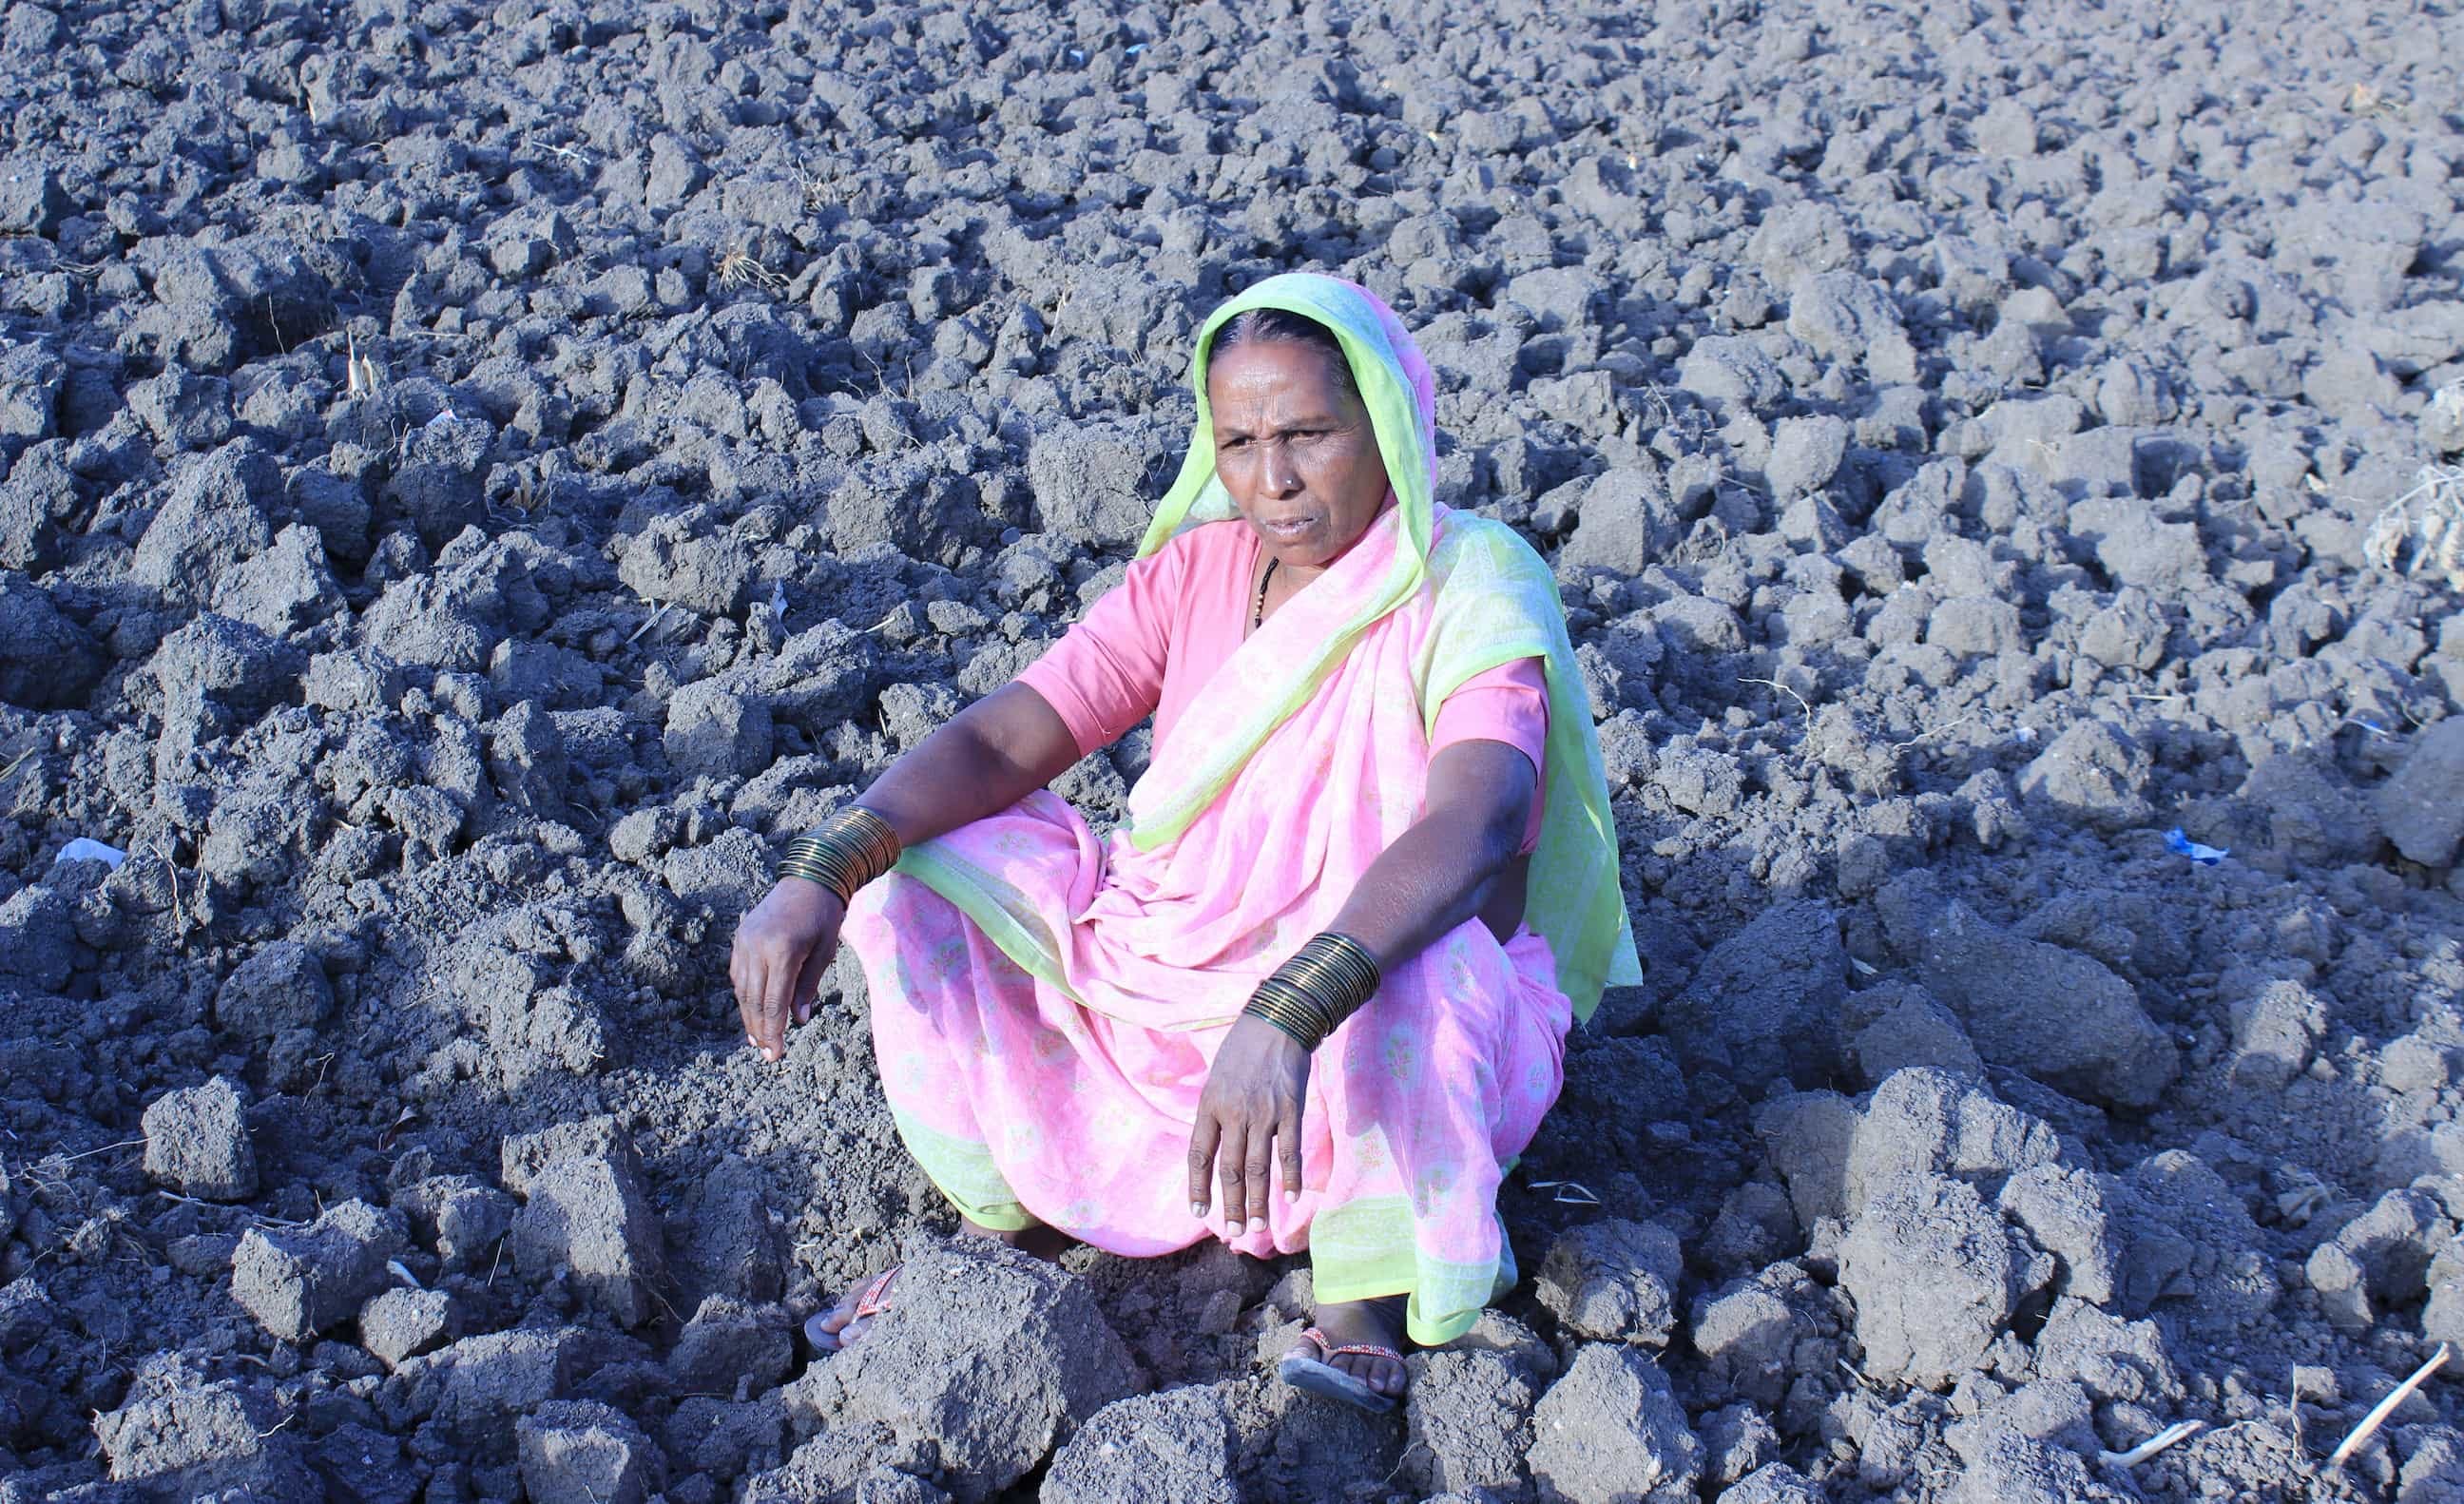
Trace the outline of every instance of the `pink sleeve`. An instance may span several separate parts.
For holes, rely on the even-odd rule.
[[[1542,783],[1540,797],[1535,799],[1521,852],[1527,854],[1536,847],[1545,799],[1546,745],[1549,712],[1545,672],[1539,658],[1521,658],[1471,677],[1447,696],[1440,708],[1431,738],[1430,756],[1456,742],[1488,740],[1512,745],[1526,754]]]
[[[1182,550],[1170,548],[1131,564],[1121,583],[1099,598],[1063,637],[1017,676],[1016,681],[1035,691],[1061,718],[1084,757],[1111,743],[1154,712],[1160,697],[1170,635],[1170,604],[1177,592],[1177,575],[1182,571]]]

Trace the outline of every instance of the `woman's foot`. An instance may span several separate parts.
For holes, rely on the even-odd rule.
[[[1281,1380],[1294,1388],[1375,1413],[1390,1412],[1408,1384],[1408,1376],[1401,1360],[1405,1296],[1321,1305],[1318,1324],[1304,1331],[1301,1341],[1284,1354],[1277,1365]]]
[[[1359,1346],[1377,1347],[1399,1353],[1405,1344],[1405,1294],[1322,1305],[1316,1313],[1316,1324],[1331,1349]],[[1398,1358],[1361,1353],[1335,1353],[1326,1359],[1326,1362],[1368,1385],[1373,1391],[1389,1398],[1400,1398],[1408,1385],[1408,1373]]]
[[[835,1353],[859,1338],[872,1320],[890,1309],[892,1287],[901,1266],[895,1266],[847,1292],[835,1306],[807,1319],[803,1329],[808,1342],[816,1353]],[[1064,1233],[1039,1223],[1023,1229],[1003,1230],[985,1228],[961,1218],[962,1233],[998,1241],[1046,1261],[1056,1260],[1072,1241]]]
[[[902,1266],[894,1266],[864,1284],[848,1291],[835,1306],[807,1319],[803,1329],[807,1341],[816,1353],[835,1353],[857,1338],[873,1319],[889,1310],[891,1291]]]

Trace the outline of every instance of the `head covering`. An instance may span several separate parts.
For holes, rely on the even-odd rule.
[[[1295,658],[1286,682],[1261,704],[1246,744],[1226,746],[1208,771],[1173,789],[1141,787],[1133,794],[1131,841],[1148,850],[1175,837],[1221,791],[1258,743],[1312,693],[1365,630],[1434,585],[1440,623],[1417,693],[1431,724],[1446,694],[1478,674],[1523,657],[1542,658],[1551,693],[1543,830],[1531,862],[1526,922],[1552,944],[1562,987],[1579,1017],[1588,1018],[1605,985],[1639,984],[1640,974],[1621,891],[1616,832],[1589,698],[1576,666],[1552,574],[1529,544],[1502,523],[1437,506],[1435,386],[1432,369],[1390,307],[1356,283],[1317,274],[1292,272],[1266,278],[1219,306],[1199,329],[1189,370],[1197,410],[1187,453],[1140,545],[1141,557],[1157,551],[1184,527],[1231,519],[1236,510],[1214,470],[1215,444],[1206,387],[1207,357],[1218,331],[1243,312],[1275,307],[1312,319],[1336,335],[1372,422],[1394,496],[1399,537],[1384,574],[1362,590],[1357,609],[1311,654]]]
[[[1236,515],[1231,499],[1214,471],[1215,449],[1206,380],[1212,343],[1222,327],[1245,312],[1275,308],[1310,318],[1335,334],[1371,418],[1397,505],[1403,509],[1406,534],[1416,544],[1405,551],[1426,558],[1437,465],[1434,372],[1390,307],[1359,284],[1317,274],[1293,273],[1268,277],[1220,306],[1200,327],[1193,353],[1190,379],[1198,408],[1189,449],[1139,547],[1141,557],[1156,551],[1184,526],[1226,520]]]

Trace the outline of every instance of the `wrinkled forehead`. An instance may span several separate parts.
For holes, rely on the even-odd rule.
[[[1357,418],[1366,410],[1336,353],[1301,340],[1274,338],[1247,342],[1221,350],[1207,371],[1207,396],[1219,424],[1254,421],[1288,421],[1310,416]]]

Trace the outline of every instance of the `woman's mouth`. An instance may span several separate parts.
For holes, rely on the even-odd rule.
[[[1277,539],[1287,541],[1303,537],[1314,529],[1318,521],[1313,516],[1280,520],[1261,520],[1257,524],[1260,530]]]

